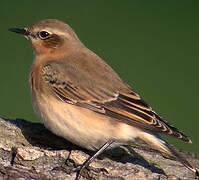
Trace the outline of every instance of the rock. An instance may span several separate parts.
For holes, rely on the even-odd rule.
[[[27,180],[33,179],[36,180],[74,180],[76,175],[75,170],[81,164],[93,153],[80,148],[61,138],[54,135],[50,132],[40,123],[34,123],[21,119],[11,120],[3,118],[0,118],[0,180],[8,179]],[[106,152],[96,160],[90,164],[89,168],[85,169],[82,174],[81,179],[84,180],[96,179],[101,180],[152,180],[156,179],[158,180],[195,179],[194,174],[178,162],[169,158],[165,158],[156,151],[152,150],[146,145],[140,142],[137,144],[132,144],[132,148],[123,147],[112,149]],[[182,155],[186,157],[193,166],[199,168],[199,159],[197,154],[186,152],[181,152]]]

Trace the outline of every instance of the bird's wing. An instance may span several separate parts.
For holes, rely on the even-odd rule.
[[[86,74],[76,70],[76,68],[68,65],[63,64],[59,62],[49,62],[43,67],[42,71],[42,75],[43,79],[50,88],[55,94],[59,98],[63,101],[69,103],[90,109],[98,113],[104,114],[108,116],[112,117],[118,121],[121,121],[132,126],[136,126],[150,131],[151,130],[173,136],[180,139],[190,143],[191,141],[189,138],[172,126],[170,125],[154,112],[151,107],[147,104],[134,92],[128,87],[128,91],[122,91],[119,89],[111,89],[109,82],[107,78],[107,88],[99,82],[94,80],[94,78],[89,78]]]

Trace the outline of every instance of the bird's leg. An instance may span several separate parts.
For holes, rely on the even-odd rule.
[[[107,141],[100,149],[96,151],[94,155],[90,156],[81,166],[79,170],[77,172],[75,180],[79,180],[79,179],[84,168],[88,167],[91,162],[105,150],[115,141],[113,140],[109,140],[111,141]]]

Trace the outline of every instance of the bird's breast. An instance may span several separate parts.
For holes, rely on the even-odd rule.
[[[111,139],[115,139],[116,135],[116,130],[114,126],[107,117],[97,114],[89,110],[70,104],[63,102],[52,96],[48,96],[44,94],[37,94],[37,93],[32,96],[32,103],[35,111],[39,116],[46,127],[55,134],[64,138],[75,144],[88,149],[94,150],[102,145],[107,141]]]
[[[41,76],[41,66],[32,67],[32,71],[30,77],[30,81],[32,93],[32,101],[33,107],[35,111],[38,115],[46,127],[55,134],[64,138],[75,144],[90,150],[96,150],[109,140],[116,140],[120,142],[130,141],[132,139],[137,136],[137,129],[130,126],[121,122],[116,121],[112,118],[102,114],[97,113],[89,109],[85,108],[65,102],[58,98],[43,80]]]

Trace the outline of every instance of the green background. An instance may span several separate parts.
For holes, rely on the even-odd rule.
[[[69,1],[65,0],[49,1],[42,1],[38,0],[30,1],[13,1],[1,0],[0,5],[0,35],[1,39],[0,44],[1,49],[0,70],[0,116],[14,119],[20,118],[35,122],[39,120],[32,110],[28,81],[29,71],[33,57],[32,49],[28,41],[21,36],[10,32],[6,29],[13,27],[23,27],[41,19],[50,18],[56,18],[64,21],[71,25],[80,38],[86,45],[89,48],[105,59],[107,63],[113,67],[119,75],[141,95],[153,108],[158,113],[166,120],[181,130],[187,135],[191,137],[193,144],[191,145],[169,138],[168,141],[173,144],[182,149],[199,152],[199,119],[198,115],[199,91],[199,24],[199,1],[186,0],[169,0],[165,1],[145,0],[132,0],[120,1],[114,0],[86,1]]]

